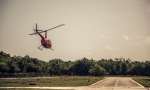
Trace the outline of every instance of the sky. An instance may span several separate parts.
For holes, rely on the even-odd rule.
[[[65,61],[71,60],[72,61],[85,57],[89,59],[93,58],[94,60],[98,60],[103,58],[108,59],[112,58],[113,59],[122,57],[126,59],[129,58],[134,61],[150,60],[150,0],[0,0],[0,50],[10,54],[11,56],[16,55],[24,56],[29,55],[30,57],[37,58],[44,61],[48,61],[55,58],[64,60]],[[48,32],[48,37],[52,43],[52,48],[55,50],[47,49],[39,50],[38,48],[41,44],[40,42],[41,38],[37,35],[28,35],[33,33],[33,27],[37,23],[38,25],[38,29],[46,30],[52,28],[61,24],[66,24],[58,28],[52,30]]]

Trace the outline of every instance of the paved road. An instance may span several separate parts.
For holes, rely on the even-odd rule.
[[[130,78],[126,77],[110,77],[108,78],[107,78],[101,82],[96,84],[92,85],[92,87],[129,87],[127,88],[132,87],[137,87],[138,88],[143,87],[139,85],[131,80]]]
[[[105,90],[146,90],[143,86],[137,83],[130,78],[128,77],[111,77],[107,78],[105,80],[101,81],[98,83],[91,85],[90,88],[94,88],[97,89],[97,88]]]
[[[149,90],[147,89],[135,82],[131,79],[127,77],[110,77],[108,78],[107,78],[103,80],[89,86],[72,87],[20,87],[23,88],[31,88],[46,89],[58,89],[73,90]],[[10,87],[13,88],[15,87]],[[9,86],[8,88],[10,88]]]

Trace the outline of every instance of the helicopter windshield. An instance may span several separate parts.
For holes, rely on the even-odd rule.
[[[49,43],[51,44],[51,41],[49,39],[48,42]]]

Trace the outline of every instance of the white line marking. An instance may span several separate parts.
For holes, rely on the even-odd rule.
[[[105,78],[97,82],[90,85],[88,86],[92,86],[105,80],[106,79],[108,78]]]
[[[115,88],[117,85],[119,80],[118,78],[115,84]]]
[[[133,80],[130,78],[130,80],[137,84],[141,87],[144,88],[144,86],[143,86],[137,82]]]

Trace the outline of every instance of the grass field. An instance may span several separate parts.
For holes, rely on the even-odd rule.
[[[135,78],[131,78],[134,80],[145,87],[150,87],[150,78],[146,77],[137,77]]]
[[[2,79],[1,77],[0,82],[0,87],[30,87],[34,86],[33,87],[37,86],[42,87],[59,87],[63,86],[61,87],[70,86],[86,86],[96,82],[103,79],[103,77],[99,77],[85,76],[63,76],[59,77],[55,77],[39,78],[24,78],[10,79],[12,78],[8,79]]]

